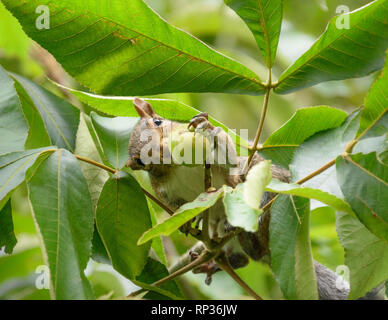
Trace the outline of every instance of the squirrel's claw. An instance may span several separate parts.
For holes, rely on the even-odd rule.
[[[202,113],[201,113],[193,117],[193,120],[195,118],[202,117],[206,118],[208,121],[208,113],[204,112]]]
[[[209,122],[207,113],[201,113],[193,117],[188,126],[188,129],[194,128],[196,132],[201,130],[212,129],[215,127]]]
[[[209,262],[202,264],[197,267],[193,269],[193,273],[196,274],[204,273],[206,275],[205,284],[210,285],[212,281],[212,277],[216,272],[221,271],[221,269],[214,260],[209,261]],[[194,251],[190,251],[189,254],[191,258],[191,261],[195,261],[199,256],[199,254],[198,253]]]
[[[221,269],[217,264],[217,263],[213,261],[210,261],[206,263],[199,266],[193,270],[193,273],[197,274],[201,273],[205,273],[206,275],[205,283],[208,285],[210,285],[212,281],[212,277],[216,272],[221,271]]]

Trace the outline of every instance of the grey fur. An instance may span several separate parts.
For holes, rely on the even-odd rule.
[[[317,280],[319,299],[322,300],[346,300],[350,291],[346,288],[339,289],[337,283],[338,275],[329,269],[325,267],[314,260],[314,264]],[[379,287],[369,292],[363,297],[358,300],[385,300],[384,295],[380,292],[381,288]]]

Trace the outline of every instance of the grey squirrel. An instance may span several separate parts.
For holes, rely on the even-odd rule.
[[[245,173],[231,173],[229,162],[237,166],[244,160],[238,157],[233,143],[228,134],[220,128],[213,126],[208,120],[207,114],[202,113],[194,117],[188,124],[184,124],[166,119],[156,114],[151,105],[140,98],[135,98],[133,102],[140,119],[130,136],[129,147],[129,159],[126,165],[134,170],[144,170],[148,172],[152,187],[157,196],[174,211],[184,204],[193,201],[200,193],[204,192],[204,181],[205,175],[203,166],[188,166],[176,164],[171,159],[170,149],[168,144],[172,133],[182,134],[192,127],[200,134],[214,138],[214,150],[228,154],[229,159],[221,163],[216,161],[211,166],[213,187],[219,188],[225,185],[234,187],[245,179]],[[255,233],[241,231],[237,237],[229,241],[223,249],[231,267],[235,269],[243,267],[249,263],[249,257],[254,260],[269,260],[269,248],[268,244],[270,211],[260,217],[259,230]],[[336,288],[337,275],[319,263],[315,263],[319,295],[320,299],[346,299],[348,293],[346,289],[340,290]],[[211,238],[223,237],[231,230],[231,226],[227,222],[222,201],[218,201],[209,211],[209,234]],[[271,169],[272,176],[282,181],[289,182],[290,178],[289,171],[272,164]],[[251,162],[248,170],[263,160],[256,152]],[[274,194],[265,192],[261,203],[264,205],[273,198]],[[383,298],[376,293],[371,293],[365,298],[374,299]],[[213,272],[217,271],[217,266],[213,263]],[[228,152],[223,151],[216,148],[227,148]],[[208,272],[205,267],[203,272]]]

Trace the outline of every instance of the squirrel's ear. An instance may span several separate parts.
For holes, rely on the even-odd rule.
[[[150,104],[143,100],[139,98],[134,98],[133,103],[137,112],[141,118],[152,118],[156,116],[156,114]]]

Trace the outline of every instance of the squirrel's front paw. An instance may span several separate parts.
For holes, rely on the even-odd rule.
[[[195,128],[193,129],[197,132],[201,130],[213,130],[214,128],[214,126],[209,122],[207,113],[201,113],[193,117],[188,126],[188,129]]]
[[[193,269],[193,273],[195,274],[199,274],[203,273],[206,274],[205,284],[210,285],[212,281],[212,276],[217,272],[222,270],[220,268],[215,261],[211,260],[211,261],[205,263]]]

